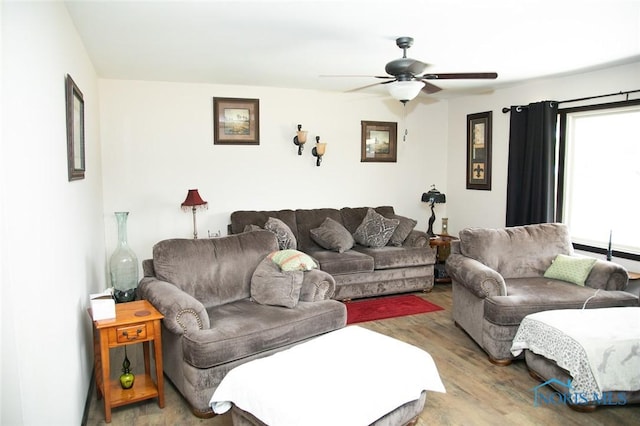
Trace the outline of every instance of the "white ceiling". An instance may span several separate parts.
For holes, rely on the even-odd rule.
[[[535,78],[578,72],[618,63],[640,61],[640,0],[573,1],[569,0],[465,0],[242,0],[158,1],[75,0],[66,2],[68,10],[82,38],[99,75],[105,78],[248,85],[346,91],[380,81],[366,76],[383,75],[385,63],[401,57],[402,52],[395,44],[395,37],[410,36],[416,40],[407,56],[432,64],[426,72],[498,72],[498,80],[438,81],[444,91],[430,96],[445,97],[481,92]],[[363,91],[385,94],[384,86],[378,86]],[[351,75],[363,77],[325,77],[328,75]]]

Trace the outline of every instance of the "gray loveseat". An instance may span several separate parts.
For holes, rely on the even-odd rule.
[[[508,365],[513,359],[510,349],[520,323],[526,315],[545,310],[582,308],[586,301],[586,308],[597,308],[623,306],[638,306],[638,297],[624,291],[628,282],[628,274],[624,268],[612,262],[597,260],[588,274],[583,286],[557,279],[545,278],[545,273],[558,254],[575,256],[567,227],[559,222],[497,229],[467,228],[459,233],[459,241],[452,242],[451,253],[446,262],[446,269],[452,280],[453,319],[489,356],[490,361],[499,365]]]
[[[164,372],[191,406],[193,413],[201,417],[212,415],[209,401],[216,387],[229,370],[236,366],[254,359],[266,356],[313,337],[346,326],[346,309],[342,303],[331,299],[336,283],[330,275],[317,269],[284,273],[266,256],[279,249],[274,233],[265,230],[220,238],[198,240],[174,239],[158,242],[153,249],[153,258],[143,261],[144,275],[138,289],[140,297],[149,300],[164,316],[162,328]],[[269,286],[296,281],[296,297],[288,307],[257,303],[251,296],[256,297],[254,286],[257,279]]]
[[[395,214],[393,207],[384,206],[373,209],[386,218],[400,220],[399,230],[403,229],[405,234],[382,247],[374,248],[356,244],[351,248],[341,252],[336,249],[328,249],[318,244],[312,235],[312,231],[321,227],[328,217],[345,228],[350,234],[354,234],[367,215],[369,207],[353,208],[346,207],[341,209],[327,208],[269,211],[234,211],[230,218],[229,233],[236,234],[244,232],[252,228],[264,228],[269,218],[276,218],[285,223],[294,235],[297,249],[308,254],[318,261],[320,269],[332,275],[336,282],[335,299],[344,300],[416,291],[430,291],[434,284],[435,251],[429,246],[429,239],[426,233],[414,229],[415,221]]]

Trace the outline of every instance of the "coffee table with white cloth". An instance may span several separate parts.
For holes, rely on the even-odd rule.
[[[608,392],[611,396],[606,400],[615,403],[640,403],[640,307],[616,307],[614,308],[551,310],[528,315],[523,319],[513,340],[511,351],[515,357],[525,350],[525,359],[528,367],[533,376],[552,385],[570,380],[571,389],[555,389],[561,392],[568,392],[575,396],[572,407],[579,405],[594,408],[603,401],[603,392]]]
[[[394,425],[407,424],[423,411],[426,391],[446,392],[432,357],[422,349],[379,333],[357,326],[347,326],[267,357],[251,361],[235,368],[226,375],[212,396],[210,404],[215,413],[221,414],[233,407],[232,416],[234,424],[251,424],[279,426],[347,425],[351,426],[377,424]]]

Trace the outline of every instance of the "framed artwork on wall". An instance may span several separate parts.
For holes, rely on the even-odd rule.
[[[361,121],[361,162],[397,162],[397,122]]]
[[[85,175],[85,143],[84,120],[84,102],[82,93],[68,73],[65,78],[66,121],[67,144],[68,178],[69,181],[84,179]]]
[[[467,115],[467,152],[466,185],[466,189],[487,190],[491,190],[491,184],[492,130],[492,111],[472,114]]]
[[[214,122],[214,144],[229,145],[259,145],[259,99],[223,98],[218,98],[214,97],[214,112],[213,116]]]

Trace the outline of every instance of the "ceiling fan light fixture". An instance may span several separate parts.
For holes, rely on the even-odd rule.
[[[421,81],[412,80],[410,81],[396,81],[387,85],[388,90],[390,95],[395,99],[403,103],[405,103],[412,100],[419,94],[421,89],[425,86],[425,83]]]

